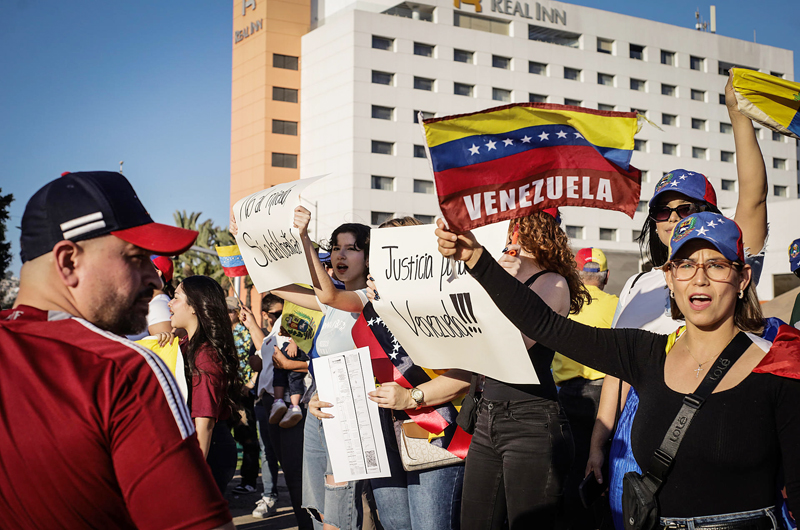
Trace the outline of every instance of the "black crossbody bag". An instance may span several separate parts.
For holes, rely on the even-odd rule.
[[[670,471],[678,449],[696,413],[712,393],[729,369],[752,343],[751,339],[743,332],[739,332],[719,356],[695,392],[684,397],[682,406],[672,423],[660,446],[655,452],[644,475],[634,472],[624,474],[622,502],[623,520],[626,530],[654,530],[660,528],[660,517],[657,496]]]

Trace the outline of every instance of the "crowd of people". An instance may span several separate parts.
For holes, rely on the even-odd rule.
[[[461,261],[521,334],[539,384],[513,384],[458,369],[429,371],[407,359],[404,371],[423,374],[413,387],[382,379],[368,398],[377,404],[392,476],[345,482],[335,480],[324,431],[333,406],[317,394],[310,360],[355,349],[352,328],[380,295],[381,285],[369,273],[370,227],[353,222],[338,226],[321,249],[307,234],[312,213],[298,205],[293,219],[305,252],[311,285],[292,284],[263,294],[256,313],[208,276],[188,276],[175,286],[171,259],[191,246],[197,233],[154,223],[125,177],[115,172],[68,173],[46,185],[29,200],[22,222],[20,294],[13,308],[0,314],[0,455],[0,516],[14,528],[233,528],[224,495],[237,469],[237,441],[242,448],[241,479],[233,494],[257,494],[259,470],[263,488],[251,515],[268,518],[277,504],[279,467],[283,472],[297,525],[302,529],[494,530],[535,528],[648,530],[652,528],[742,530],[792,527],[791,510],[800,508],[800,332],[762,314],[756,293],[767,239],[766,170],[751,121],[738,112],[730,83],[725,94],[736,144],[739,196],[734,219],[721,216],[713,186],[702,173],[677,168],[656,185],[640,240],[642,256],[653,268],[629,278],[618,297],[605,292],[611,270],[602,249],[586,248],[574,253],[555,207],[509,222],[505,252],[495,261],[471,232],[452,233],[440,219],[431,232],[444,256]],[[468,448],[426,468],[408,468],[399,445],[411,439],[432,445],[442,435],[417,424],[408,413],[424,407],[442,411],[449,427],[472,431]],[[156,354],[130,341],[156,335],[161,346],[179,341],[188,392],[183,397],[171,372]],[[379,230],[421,224],[411,216],[389,220]],[[792,271],[800,276],[800,252],[797,242],[788,250]]]

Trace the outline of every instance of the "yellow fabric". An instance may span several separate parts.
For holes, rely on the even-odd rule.
[[[592,303],[584,306],[580,313],[576,315],[570,315],[569,318],[577,322],[587,325],[600,328],[611,328],[619,297],[609,294],[594,286],[586,285],[592,299]],[[578,377],[590,380],[595,380],[603,378],[605,374],[576,362],[556,352],[552,364],[553,376],[557,386],[566,381]]]
[[[158,340],[154,339],[142,339],[135,342],[150,350],[159,356],[173,374],[173,376],[176,375],[176,367],[179,354],[181,353],[179,347],[179,341],[176,337],[172,342],[172,343],[162,347],[158,345]]]
[[[445,143],[474,135],[491,134],[501,134],[532,126],[556,124],[573,126],[591,144],[601,147],[632,150],[634,146],[634,135],[637,130],[638,119],[634,117],[612,117],[568,110],[535,108],[520,106],[511,106],[497,110],[481,112],[469,115],[455,116],[439,121],[424,124],[428,146],[432,148]]]
[[[777,132],[799,139],[798,120],[797,116],[800,109],[800,83],[790,81],[753,70],[734,68],[732,83],[736,94],[739,110],[748,117]]]
[[[307,354],[311,351],[315,334],[323,315],[322,312],[313,310],[285,301],[281,321],[281,325],[297,344],[298,348]]]

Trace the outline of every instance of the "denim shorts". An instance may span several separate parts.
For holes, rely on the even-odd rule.
[[[684,528],[687,530],[699,529],[704,527],[717,526],[725,524],[738,523],[745,525],[750,521],[755,521],[763,518],[767,518],[771,521],[773,529],[777,530],[783,527],[778,521],[778,516],[775,507],[773,506],[763,509],[699,517],[687,518],[679,518],[661,517],[661,524],[664,529],[677,528]]]

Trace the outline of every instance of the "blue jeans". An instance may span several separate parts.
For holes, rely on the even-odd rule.
[[[263,496],[266,498],[272,495],[277,497],[278,493],[277,480],[278,482],[278,460],[269,438],[268,427],[268,413],[269,409],[264,406],[261,400],[255,403],[254,409],[259,435],[259,443],[261,454],[261,465],[262,481],[264,489]]]
[[[769,507],[763,509],[741,512],[689,518],[677,518],[661,517],[661,523],[663,527],[668,528],[672,525],[677,526],[685,526],[687,530],[693,530],[700,527],[707,526],[713,526],[724,523],[740,522],[767,517],[770,519],[775,530],[782,528],[778,521],[778,517],[775,507]]]
[[[405,471],[398,450],[391,415],[386,413],[381,409],[381,419],[392,476],[370,480],[381,523],[385,528],[395,530],[460,530],[461,495],[465,468],[463,464],[421,471]]]
[[[310,413],[305,420],[302,489],[302,505],[311,515],[315,529],[322,530],[321,515],[324,515],[324,522],[342,530],[356,530],[361,528],[363,516],[361,497],[364,481],[351,481],[342,486],[334,486],[326,483],[326,477],[333,475],[324,436],[323,423]]]

